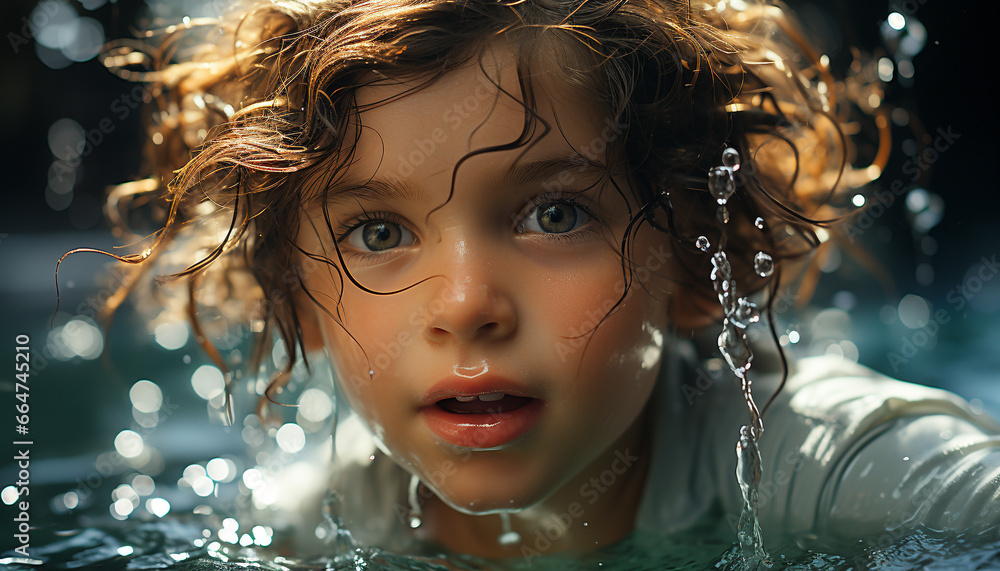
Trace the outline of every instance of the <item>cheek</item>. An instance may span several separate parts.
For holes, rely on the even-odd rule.
[[[339,315],[342,319],[343,327],[327,314],[318,313],[324,332],[325,343],[329,349],[339,380],[352,408],[370,420],[382,424],[395,415],[394,404],[398,407],[401,400],[390,398],[399,394],[399,389],[388,384],[400,366],[401,357],[415,340],[416,327],[409,323],[413,308],[401,307],[392,296],[375,296],[349,287],[341,300]],[[339,314],[332,308],[330,313]],[[418,312],[414,321],[421,317]]]
[[[626,289],[620,261],[615,256],[584,274],[548,299],[554,335],[554,356],[559,366],[571,373],[577,390],[595,405],[615,403],[617,409],[641,409],[655,382],[662,359],[664,341],[669,331],[669,323],[666,299],[665,267],[653,272],[643,268],[633,274],[631,282]]]

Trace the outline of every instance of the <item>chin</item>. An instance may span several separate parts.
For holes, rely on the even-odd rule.
[[[475,515],[484,515],[504,511],[518,511],[530,508],[542,502],[550,496],[557,488],[556,484],[546,485],[547,479],[535,476],[531,471],[521,468],[516,471],[488,468],[479,470],[475,469],[464,470],[459,466],[455,473],[439,484],[432,487],[435,495],[451,508],[464,513]]]

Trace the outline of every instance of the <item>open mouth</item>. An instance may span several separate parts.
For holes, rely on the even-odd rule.
[[[500,393],[491,393],[477,396],[461,396],[443,399],[437,402],[436,406],[448,413],[459,414],[470,414],[499,415],[505,413],[512,412],[530,404],[535,399],[528,397],[517,396]]]
[[[542,417],[545,406],[541,399],[496,392],[473,396],[462,395],[440,399],[420,410],[430,431],[440,439],[455,446],[481,450],[497,449],[512,444],[522,438],[536,426]]]

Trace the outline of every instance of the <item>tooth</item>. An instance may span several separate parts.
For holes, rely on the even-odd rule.
[[[453,397],[460,402],[470,402],[476,400],[477,397],[473,396],[455,396],[457,397]]]
[[[491,393],[489,394],[481,395],[477,398],[482,401],[489,402],[501,400],[506,395],[503,393]]]

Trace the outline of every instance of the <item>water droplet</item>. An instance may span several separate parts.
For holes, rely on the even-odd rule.
[[[762,277],[768,277],[773,273],[774,267],[774,263],[771,256],[763,252],[758,252],[754,259],[754,269],[757,274]]]
[[[763,230],[765,225],[764,220],[762,217],[757,217],[754,223],[755,226],[759,229]]]
[[[710,243],[707,237],[703,236],[699,236],[696,240],[695,244],[698,249],[706,253],[710,247]]]
[[[732,148],[726,148],[722,154],[722,159],[723,165],[732,169],[733,170],[738,170],[740,166],[740,157],[738,152]]]
[[[714,281],[725,281],[731,279],[731,267],[728,261],[728,258],[725,252],[719,252],[713,254],[712,259],[713,268],[709,277]]]
[[[738,374],[743,373],[749,368],[752,360],[752,354],[745,333],[728,320],[726,320],[723,329],[718,338],[718,346],[720,351],[732,370]]]
[[[498,544],[502,546],[510,546],[520,543],[522,538],[520,534],[512,530],[510,520],[510,514],[506,511],[501,511],[499,515],[501,520],[502,530],[501,534],[497,538]]]
[[[730,218],[728,210],[725,205],[720,205],[717,211],[717,218],[720,223],[724,224],[728,223]]]
[[[732,170],[727,167],[722,166],[712,168],[709,172],[708,186],[710,192],[720,205],[724,205],[735,190],[735,183]]]
[[[498,544],[502,546],[508,546],[515,545],[521,543],[521,536],[518,532],[510,531],[501,534],[497,539]]]
[[[750,324],[755,323],[759,321],[759,312],[757,306],[745,297],[741,297],[737,301],[736,307],[733,313],[732,320],[733,324],[741,328],[745,328]]]

